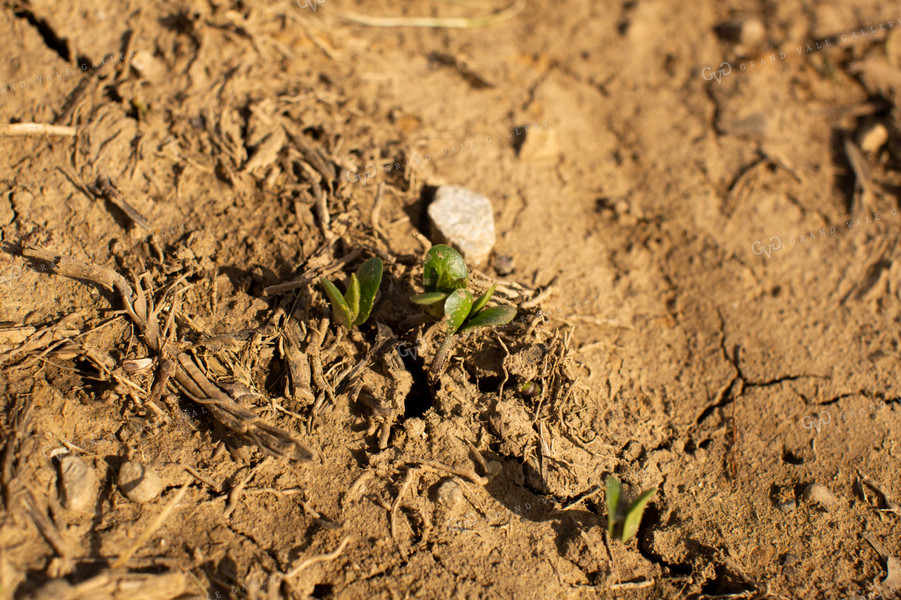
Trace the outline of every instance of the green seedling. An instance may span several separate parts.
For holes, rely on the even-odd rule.
[[[427,313],[437,318],[443,317],[444,309],[444,304],[449,295],[458,289],[463,289],[467,286],[468,271],[462,256],[450,246],[439,244],[429,250],[423,264],[423,285],[425,292],[411,297],[412,301],[422,306]]]
[[[497,326],[507,324],[515,317],[516,311],[514,307],[506,306],[486,307],[496,288],[496,283],[476,300],[466,288],[468,273],[464,260],[457,251],[446,245],[436,245],[429,250],[424,261],[423,282],[425,292],[412,297],[412,301],[423,306],[428,313],[436,317],[443,316],[447,325],[447,336],[439,348],[429,370],[430,377],[434,379],[440,372],[457,335],[467,333],[479,328]]]
[[[369,316],[382,279],[383,264],[379,258],[373,257],[363,263],[352,276],[346,292],[343,297],[337,287],[325,277],[321,277],[320,281],[330,301],[336,321],[342,326],[348,329],[365,322]]]
[[[636,534],[644,511],[649,501],[656,491],[656,488],[652,488],[639,495],[628,507],[625,502],[620,502],[621,483],[612,475],[607,477],[606,484],[606,499],[608,514],[608,535],[611,539],[615,539],[615,534],[619,533],[619,539],[624,543]]]

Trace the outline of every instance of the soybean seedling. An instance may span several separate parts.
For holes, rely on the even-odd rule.
[[[437,318],[443,317],[444,303],[450,294],[456,290],[467,286],[468,271],[462,256],[450,246],[440,244],[432,247],[427,253],[423,265],[423,285],[426,292],[411,297],[413,302],[423,306],[427,313]]]
[[[330,301],[335,319],[339,324],[348,329],[365,322],[370,315],[376,295],[382,279],[383,265],[381,260],[377,257],[373,257],[363,263],[352,276],[346,292],[343,297],[337,287],[325,277],[320,278],[320,282]]]
[[[647,504],[656,491],[656,488],[652,488],[642,493],[632,503],[627,506],[625,502],[620,502],[621,483],[612,475],[607,477],[606,484],[606,500],[608,512],[608,536],[612,539],[616,538],[615,534],[619,533],[619,539],[624,543],[636,534],[641,521],[642,516]]]
[[[438,350],[429,370],[430,378],[435,379],[440,373],[457,335],[466,333],[479,328],[503,325],[510,322],[516,315],[515,307],[507,306],[486,307],[496,288],[496,283],[477,299],[473,300],[473,295],[466,287],[468,273],[464,260],[457,251],[446,245],[435,245],[429,251],[424,262],[423,283],[426,291],[411,298],[413,302],[422,305],[429,314],[438,317],[443,316],[447,326],[446,336]]]

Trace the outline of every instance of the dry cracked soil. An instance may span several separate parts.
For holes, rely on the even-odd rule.
[[[89,1],[0,0],[0,235],[0,599],[569,599],[746,598],[888,599],[901,597],[901,359],[901,6],[873,0],[828,1],[504,0]],[[514,322],[459,338],[440,377],[427,376],[445,327],[409,300],[423,290],[422,259],[432,242],[426,208],[441,185],[462,185],[492,201],[497,238],[490,260],[470,267],[473,293],[499,282],[492,302],[517,308]],[[318,280],[324,275],[343,287],[359,264],[377,255],[385,269],[370,321],[347,331],[336,322]],[[655,488],[634,538],[609,536],[605,481],[621,479],[626,500]]]

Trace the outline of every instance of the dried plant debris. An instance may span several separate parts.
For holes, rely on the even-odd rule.
[[[176,357],[176,369],[174,378],[188,397],[209,410],[216,422],[227,434],[254,444],[266,453],[295,460],[311,460],[315,455],[311,449],[297,440],[289,433],[260,419],[252,412],[235,402],[205,376],[188,353],[179,353]],[[62,276],[91,281],[117,292],[128,314],[141,331],[142,337],[150,350],[165,356],[169,353],[160,329],[159,317],[161,308],[155,309],[152,295],[136,280],[134,289],[121,275],[110,269],[73,260],[34,248],[23,249],[23,256],[50,263],[56,273]]]
[[[67,579],[53,579],[25,597],[29,600],[92,600],[103,598],[114,600],[165,600],[179,597],[196,589],[189,576],[183,572],[171,571],[156,574],[132,572],[124,570],[108,570],[87,580],[72,584]]]
[[[288,378],[286,382],[286,395],[304,405],[311,404],[315,399],[311,387],[311,369],[307,354],[301,351],[300,341],[301,337],[300,329],[297,323],[289,320],[282,331],[281,346],[281,353],[285,358],[288,368]]]

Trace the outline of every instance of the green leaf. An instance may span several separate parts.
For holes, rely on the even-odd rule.
[[[377,257],[373,257],[363,263],[358,269],[356,274],[360,284],[360,293],[359,310],[353,324],[359,325],[365,322],[369,317],[382,279],[383,265],[382,261]]]
[[[497,283],[494,283],[489,289],[476,300],[473,306],[472,310],[472,314],[476,315],[485,307],[492,296],[497,286]]]
[[[443,301],[447,298],[448,294],[443,292],[428,292],[415,295],[409,299],[414,303],[422,305],[432,305]]]
[[[625,517],[621,540],[624,542],[636,534],[641,521],[642,516],[647,504],[656,491],[656,488],[652,488],[641,494],[629,507]]]
[[[485,309],[470,320],[460,329],[459,333],[464,333],[478,328],[503,325],[512,321],[516,314],[516,309],[511,306],[505,305]]]
[[[608,535],[612,540],[618,517],[618,509],[621,487],[620,482],[610,474],[606,480],[606,500],[608,515]]]
[[[450,246],[440,244],[434,246],[428,251],[423,267],[423,283],[426,292],[432,292],[439,291],[448,293],[465,287],[468,274],[465,263],[461,255]]]
[[[323,276],[320,281],[331,303],[335,319],[341,325],[348,329],[352,328],[352,321],[349,307],[337,287],[330,281]]]
[[[356,274],[351,274],[351,279],[344,297],[348,307],[352,324],[355,323],[360,307],[360,284]]]
[[[449,295],[445,301],[444,312],[447,319],[448,333],[452,334],[456,333],[469,315],[471,311],[473,300],[472,293],[465,289],[458,289]]]

